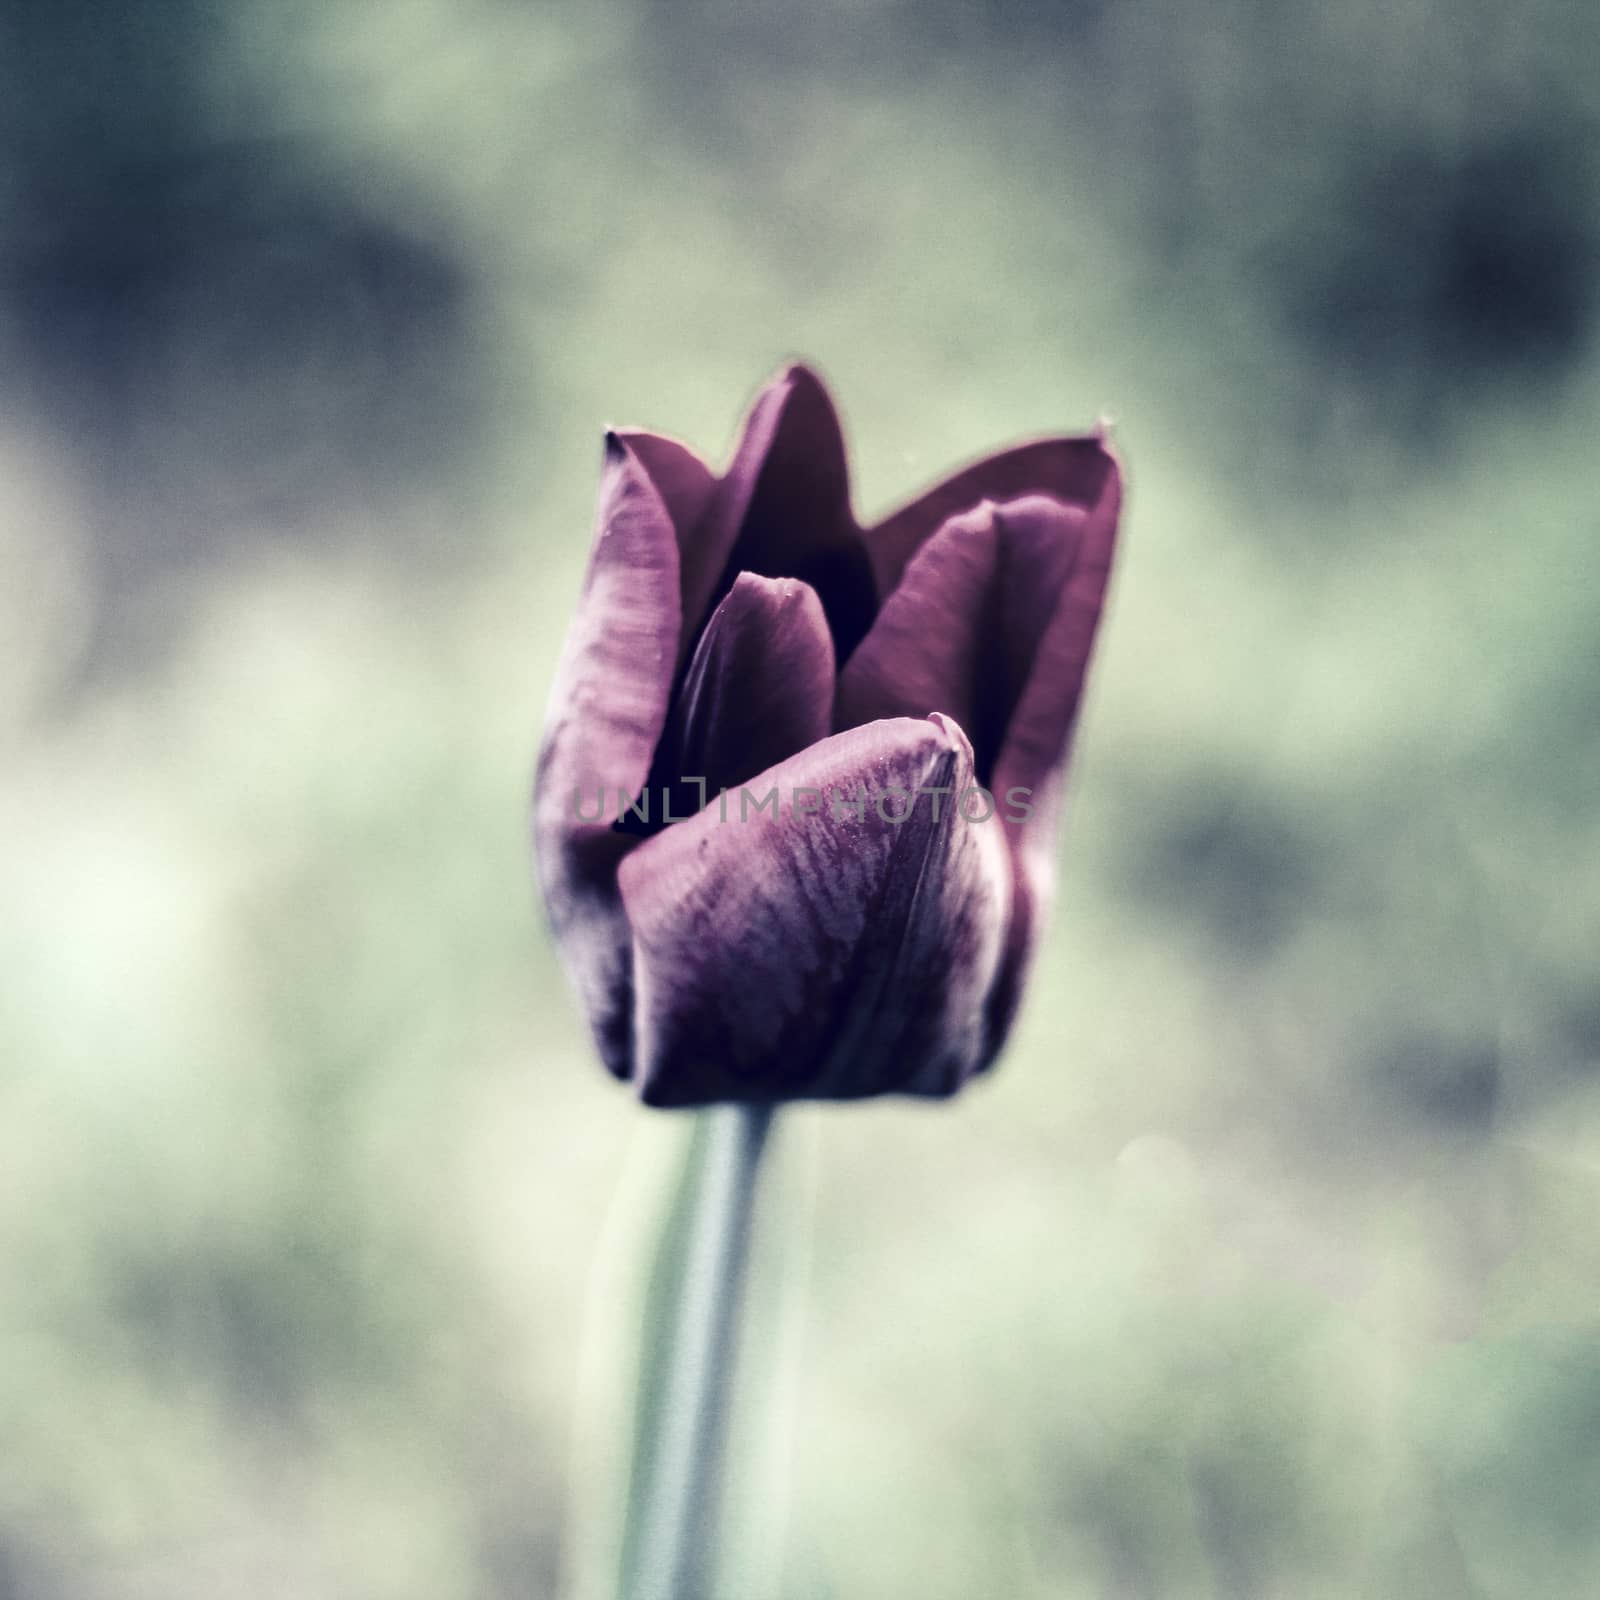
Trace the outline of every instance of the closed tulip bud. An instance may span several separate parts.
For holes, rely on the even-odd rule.
[[[1050,890],[1061,785],[1112,560],[1122,488],[1118,464],[1100,433],[1032,442],[988,455],[869,528],[852,515],[842,431],[827,391],[808,369],[786,369],[756,398],[727,471],[719,477],[681,443],[644,431],[608,434],[595,544],[557,675],[535,786],[535,837],[544,892],[561,952],[608,1068],[656,1106],[908,1093],[947,1096],[995,1059],[1014,1020]]]

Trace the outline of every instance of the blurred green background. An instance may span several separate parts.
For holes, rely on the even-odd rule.
[[[1133,476],[1126,545],[1078,750],[1057,914],[1021,1028],[997,1075],[954,1104],[795,1112],[775,1195],[815,1193],[803,1316],[785,1332],[792,1410],[784,1600],[1011,1597],[1573,1597],[1600,1594],[1600,595],[1595,453],[1600,415],[1600,15],[1580,1],[1083,0],[1079,5],[743,0],[102,5],[5,0],[0,41],[0,1600],[546,1596],[580,1567],[569,1502],[638,1308],[607,1288],[637,1220],[616,1198],[685,1128],[639,1110],[594,1064],[534,903],[523,812],[545,692],[586,553],[603,422],[660,426],[720,456],[750,393],[788,355],[814,359],[840,396],[867,515],[995,443],[1113,415]]]

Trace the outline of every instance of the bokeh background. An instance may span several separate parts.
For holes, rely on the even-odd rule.
[[[602,1079],[555,966],[526,861],[524,794],[555,654],[586,554],[603,422],[661,426],[720,456],[750,393],[788,355],[814,359],[841,397],[865,514],[997,442],[1113,416],[1133,475],[1126,548],[1080,741],[1058,913],[1020,1033],[997,1075],[956,1104],[801,1111],[781,1133],[812,1237],[791,1361],[785,1600],[1137,1597],[1579,1597],[1600,1593],[1600,519],[1595,486],[1600,413],[1600,15],[1582,0],[1033,0],[666,0],[5,3],[0,6],[0,1600],[543,1597],[582,1565],[570,1507],[593,1421],[578,1374],[623,1357],[638,1304],[604,1290],[630,1170],[683,1132]]]

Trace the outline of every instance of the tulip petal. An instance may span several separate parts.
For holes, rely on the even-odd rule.
[[[684,779],[699,778],[712,797],[723,787],[733,787],[826,737],[830,730],[834,682],[833,646],[819,598],[809,586],[794,579],[773,579],[742,572],[707,624],[680,690],[656,764],[659,782],[696,792]],[[671,809],[682,816],[681,798]]]
[[[709,506],[717,485],[715,474],[691,448],[677,439],[647,430],[626,428],[613,430],[614,435],[628,449],[652,481],[671,518],[679,546],[680,564],[680,587],[688,581],[692,563],[684,551],[693,545],[693,537]],[[699,618],[685,603],[683,616]]]
[[[1009,907],[1010,873],[999,820],[963,821],[955,800],[972,782],[971,748],[954,722],[937,717],[877,722],[833,736],[763,773],[721,809],[717,804],[642,844],[622,865],[618,878],[632,931],[635,980],[634,1071],[642,1098],[657,1106],[787,1098],[852,1098],[882,1092],[949,1095],[983,1062],[987,1047],[986,1001],[996,972]],[[776,790],[776,815],[746,809],[742,795],[762,800]],[[933,789],[947,789],[935,821]],[[858,818],[850,801],[865,800]]]
[[[1108,480],[1118,471],[1102,431],[1087,435],[1052,438],[1022,444],[990,455],[947,478],[864,532],[863,541],[870,558],[879,595],[893,591],[915,551],[951,518],[987,500],[1001,502],[1036,495],[1087,508],[1100,502]]]
[[[924,717],[937,711],[953,717],[975,742],[982,686],[980,662],[995,646],[995,588],[1000,559],[1000,541],[993,506],[986,504],[950,520],[915,553],[897,587],[888,595],[871,629],[839,673],[835,725],[844,729],[891,716]]]
[[[1015,872],[1013,908],[1003,963],[991,1000],[991,1032],[996,1051],[1015,1017],[1037,936],[1053,891],[1055,868],[1055,829],[1072,739],[1113,560],[1121,501],[1121,475],[1114,461],[1098,501],[1087,514],[1068,575],[1035,651],[1032,668],[1011,715],[995,767],[994,789],[1003,798],[1017,788],[1028,790],[1032,813],[1021,826],[1009,828]]]
[[[765,387],[749,412],[732,460],[684,554],[684,613],[689,625],[679,661],[690,653],[694,629],[742,570],[768,577],[798,577],[817,591],[832,630],[838,659],[846,656],[869,626],[877,600],[869,564],[849,504],[848,474],[843,438],[834,405],[820,380],[806,367],[794,364]]]
[[[1081,509],[1036,495],[998,505],[988,502],[949,521],[914,553],[868,634],[840,674],[835,726],[850,726],[878,717],[945,712],[957,718],[973,743],[979,780],[989,783],[1007,726],[1032,672],[1035,655],[1066,584],[1083,535],[1085,517]]]
[[[1007,797],[1019,792],[1028,814],[1005,825],[1014,861],[1013,901],[1002,964],[990,1001],[990,1041],[984,1065],[997,1053],[1012,1024],[1053,882],[1056,820],[1070,742],[1111,564],[1121,497],[1120,468],[1103,439],[1051,441],[996,456],[954,478],[866,535],[882,584],[893,582],[874,627],[840,674],[836,725],[847,725],[863,715],[919,714],[935,708],[930,696],[936,689],[970,733],[981,780],[990,783],[1008,819],[1019,813]],[[923,519],[981,488],[998,489],[1015,484],[1017,497],[955,516],[929,535]],[[986,594],[977,590],[972,534],[986,518],[994,528],[996,552]]]
[[[1092,509],[1073,518],[1070,566],[1054,566],[1055,590],[1048,612],[1035,604],[1047,586],[1036,582],[1019,584],[1006,595],[1008,626],[1029,643],[1025,657],[1019,658],[1016,697],[994,768],[997,786],[1042,787],[1063,766],[1081,698],[1112,565],[1121,501],[1121,475],[1113,469]],[[1008,508],[1009,551],[1021,551],[1025,542],[1033,548],[1033,571],[1040,572],[1070,545],[1060,538],[1061,524],[1037,508]]]
[[[535,840],[543,886],[558,941],[595,1030],[602,1056],[619,1077],[627,1074],[629,1023],[629,937],[615,886],[615,865],[634,841],[616,833],[607,820],[581,821],[599,789],[638,791],[645,781],[668,711],[680,623],[679,562],[673,523],[661,491],[628,441],[608,433],[593,551],[553,687],[535,786]]]

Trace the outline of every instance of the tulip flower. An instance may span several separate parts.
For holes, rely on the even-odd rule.
[[[535,833],[543,887],[560,948],[608,1068],[659,1107],[905,1093],[946,1097],[993,1062],[1013,1024],[1049,896],[1063,778],[1112,561],[1121,495],[1120,469],[1101,432],[1021,443],[965,467],[870,527],[853,515],[841,427],[826,389],[808,368],[791,366],[759,393],[721,476],[675,439],[635,429],[608,432],[594,548],[555,684],[536,784]]]
[[[710,1591],[737,1318],[760,1162],[773,1107],[784,1100],[951,1094],[995,1060],[1015,1017],[1050,891],[1055,828],[1070,745],[1108,580],[1120,509],[1121,472],[1101,433],[1014,445],[960,470],[872,527],[852,513],[842,431],[828,394],[812,372],[795,365],[760,392],[722,476],[676,440],[634,429],[608,432],[594,549],[558,671],[535,787],[535,835],[543,887],[560,948],[607,1066],[654,1106],[710,1106],[689,1149],[676,1215],[682,1231],[647,1319],[626,1519],[604,1589],[628,1600],[687,1600]]]

